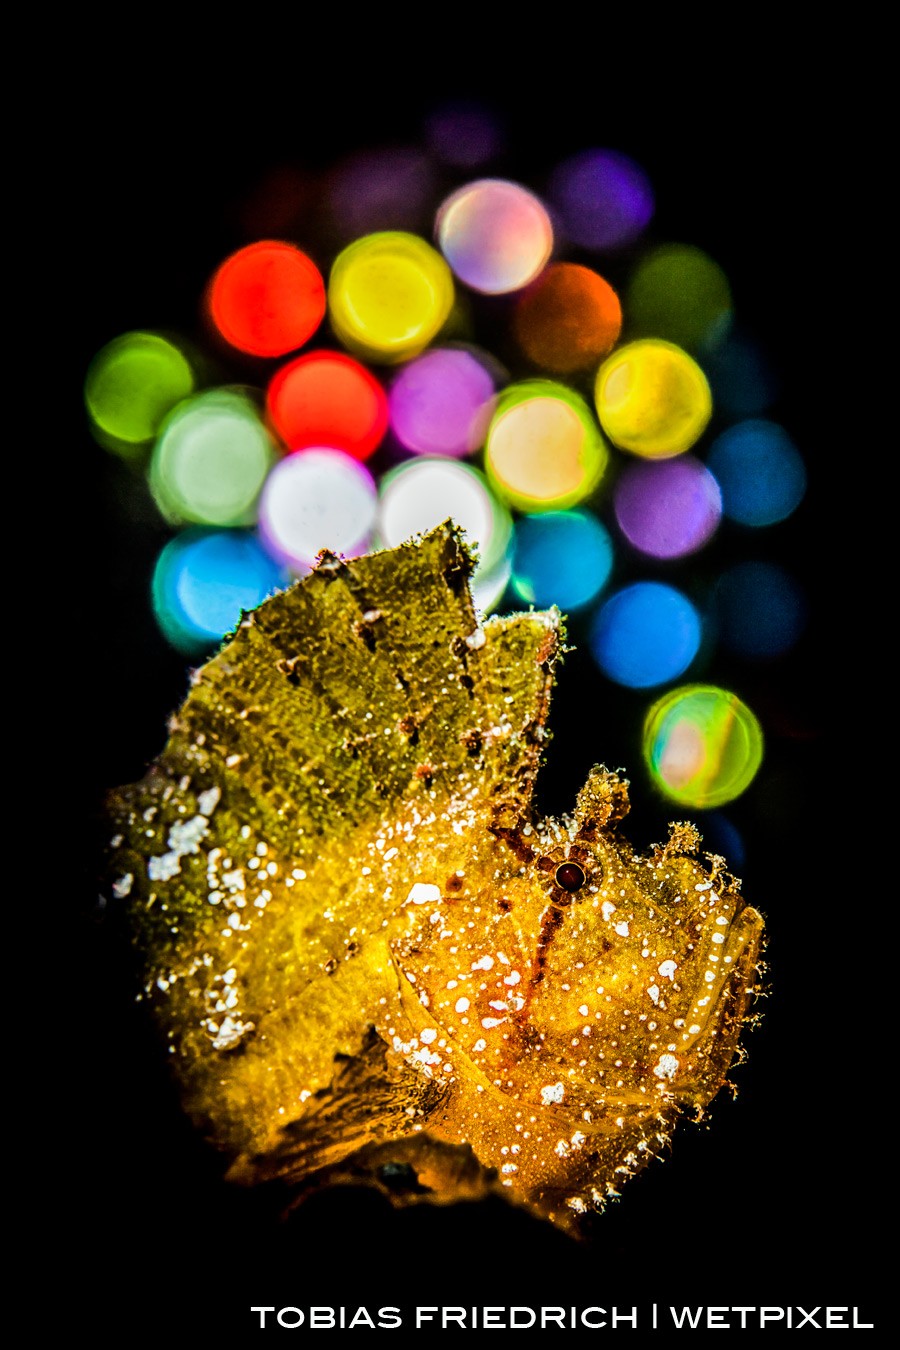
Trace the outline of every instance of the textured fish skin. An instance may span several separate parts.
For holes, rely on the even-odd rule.
[[[235,1180],[282,1182],[296,1195],[337,1180],[367,1181],[399,1203],[453,1201],[498,1191],[569,1230],[666,1146],[683,1111],[699,1116],[727,1079],[758,983],[763,921],[716,856],[701,857],[695,827],[675,824],[666,843],[638,856],[618,828],[628,809],[627,782],[599,765],[590,774],[569,817],[536,819],[532,800],[564,629],[556,610],[477,621],[468,590],[471,558],[449,522],[417,542],[348,562],[326,553],[314,573],[245,617],[233,637],[195,674],[189,697],[171,722],[167,747],[140,782],[112,793],[114,895],[127,907],[144,963],[144,990],[167,1041],[187,1112],[226,1154]]]

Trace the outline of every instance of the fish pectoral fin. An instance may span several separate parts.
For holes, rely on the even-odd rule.
[[[337,1055],[330,1084],[309,1096],[297,1116],[279,1130],[270,1147],[261,1152],[240,1154],[229,1170],[228,1179],[250,1184],[276,1180],[291,1184],[300,1183],[341,1163],[344,1159],[374,1143],[409,1132],[415,1119],[419,1121],[431,1114],[446,1090],[437,1080],[428,1079],[393,1056],[388,1058],[388,1047],[373,1027],[369,1027],[359,1051],[352,1055]]]

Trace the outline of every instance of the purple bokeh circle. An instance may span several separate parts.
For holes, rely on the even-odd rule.
[[[561,163],[551,176],[549,198],[559,217],[564,232],[573,244],[592,250],[616,249],[631,243],[643,232],[653,215],[655,203],[652,187],[643,169],[632,159],[615,151],[596,149],[582,152]]]
[[[722,517],[722,498],[718,483],[703,463],[688,454],[674,459],[654,462],[641,461],[630,465],[623,471],[614,491],[614,505],[617,521],[625,537],[640,552],[659,559],[679,558],[698,551],[711,539]]]
[[[409,363],[394,380],[389,397],[391,427],[398,440],[408,449],[418,454],[461,457],[473,453],[483,443],[493,406],[494,383],[487,369],[475,356],[463,349],[433,349]]]

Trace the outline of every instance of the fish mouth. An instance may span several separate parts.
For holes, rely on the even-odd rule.
[[[707,945],[702,979],[684,1019],[685,1031],[676,1052],[680,1056],[694,1056],[694,1066],[680,1082],[681,1075],[673,1081],[672,1087],[678,1095],[700,1107],[709,1101],[725,1080],[728,1070],[738,1051],[738,1036],[749,1004],[758,990],[758,961],[764,935],[764,921],[759,911],[748,904],[735,912],[728,924],[716,928]],[[696,1053],[699,1043],[705,1043],[709,1050],[701,1050],[699,1064]],[[714,942],[718,935],[723,941]]]

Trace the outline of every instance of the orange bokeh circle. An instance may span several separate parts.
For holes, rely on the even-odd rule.
[[[513,319],[513,329],[517,342],[526,356],[538,366],[555,373],[569,373],[595,365],[610,352],[618,339],[622,323],[621,305],[615,291],[599,274],[582,265],[570,263],[556,263],[548,267],[522,295],[516,306]]]

